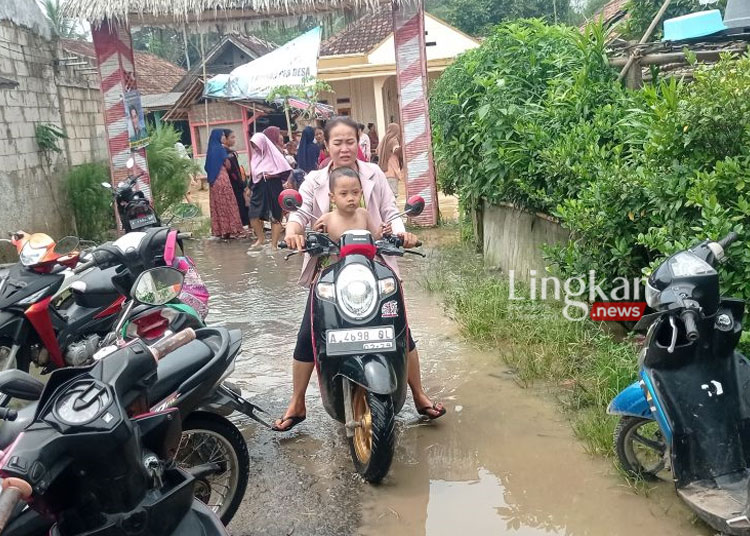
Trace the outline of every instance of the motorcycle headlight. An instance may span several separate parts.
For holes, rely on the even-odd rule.
[[[19,256],[22,265],[27,266],[32,266],[38,264],[47,252],[47,248],[33,248],[29,240],[23,247]]]
[[[646,285],[645,296],[648,306],[653,309],[656,309],[661,292],[650,285],[647,280]]]
[[[337,300],[343,314],[355,320],[361,320],[369,316],[375,308],[378,300],[378,287],[374,276],[368,268],[359,264],[353,264],[344,268],[339,275],[336,282]]]

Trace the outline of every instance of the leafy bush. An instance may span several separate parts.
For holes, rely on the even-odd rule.
[[[100,240],[105,239],[107,232],[115,226],[114,210],[111,204],[111,195],[101,186],[102,182],[110,183],[110,170],[108,164],[101,162],[96,163],[88,163],[73,167],[66,177],[66,189],[70,205],[74,214],[78,235],[85,239]]]
[[[572,29],[548,26],[538,21],[524,21],[500,26],[482,46],[460,57],[436,84],[430,99],[436,159],[441,187],[449,193],[458,193],[464,206],[510,201],[528,209],[554,214],[571,232],[573,240],[561,247],[547,248],[548,259],[567,277],[596,270],[603,281],[636,276],[666,255],[705,238],[717,238],[734,229],[742,236],[750,217],[750,101],[750,57],[734,58],[725,55],[715,66],[697,66],[691,84],[669,79],[635,92],[622,87],[605,60],[601,28],[593,25],[584,36]],[[730,251],[731,261],[721,269],[725,293],[750,299],[750,249],[740,241]]]
[[[199,171],[199,167],[191,158],[183,158],[174,146],[180,139],[180,133],[171,125],[162,125],[160,129],[151,131],[150,143],[147,149],[147,156],[154,206],[158,213],[164,212],[171,206],[180,201],[188,191],[191,175]]]

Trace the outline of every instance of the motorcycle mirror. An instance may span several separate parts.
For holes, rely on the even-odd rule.
[[[78,237],[72,236],[67,236],[60,239],[56,244],[53,250],[55,254],[62,255],[66,255],[74,251],[78,248],[80,242]]]
[[[287,189],[282,191],[278,198],[278,202],[282,209],[289,212],[294,212],[298,210],[302,205],[302,197],[298,191],[291,189]]]
[[[128,170],[132,170],[134,168],[135,164],[134,158],[132,157],[131,157],[127,160],[126,165],[126,166]]]
[[[178,270],[170,267],[157,267],[143,272],[137,279],[133,286],[131,293],[131,297],[137,302],[144,304],[155,306],[163,305],[178,297],[182,289],[184,278],[184,274]]]
[[[101,185],[103,187],[106,189],[112,189],[112,185],[111,184],[106,182],[102,182]]]
[[[418,195],[415,195],[408,198],[405,206],[404,213],[411,217],[415,217],[420,215],[423,211],[425,207],[425,199]]]

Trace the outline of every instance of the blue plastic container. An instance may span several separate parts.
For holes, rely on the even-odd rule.
[[[721,11],[717,10],[708,10],[666,20],[664,23],[664,41],[678,41],[697,38],[711,35],[727,29],[722,19]]]

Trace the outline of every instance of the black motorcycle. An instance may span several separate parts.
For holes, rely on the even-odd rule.
[[[125,233],[144,230],[148,228],[161,226],[161,222],[153,207],[142,191],[138,187],[138,181],[143,175],[135,176],[131,173],[135,164],[132,156],[127,162],[128,176],[126,180],[119,182],[114,189],[110,183],[102,183],[103,187],[111,191],[121,224]]]
[[[401,238],[391,235],[376,242],[368,231],[348,231],[335,244],[326,233],[307,232],[305,252],[318,259],[336,255],[339,260],[321,271],[312,288],[312,321],[313,347],[323,405],[329,415],[345,425],[350,451],[356,470],[367,481],[377,483],[385,477],[392,462],[395,446],[394,424],[396,415],[404,405],[407,392],[408,329],[401,285],[395,273],[376,257],[402,256],[406,253],[422,254],[405,250]],[[404,214],[418,216],[424,208],[424,200],[417,196],[408,200]],[[301,201],[297,192],[289,192],[281,201],[286,210],[299,210]]]
[[[239,430],[226,417],[237,411],[269,427],[257,414],[261,410],[244,399],[237,388],[225,380],[234,371],[234,363],[241,347],[241,331],[218,328],[197,329],[198,340],[178,349],[159,359],[156,377],[133,409],[136,414],[161,413],[171,408],[179,409],[183,422],[182,438],[173,457],[181,468],[203,467],[196,475],[195,496],[207,504],[226,524],[230,521],[239,506],[246,489],[249,469],[249,457],[246,444]],[[159,267],[144,272],[135,283],[132,293],[134,301],[154,306],[163,305],[179,294],[183,276],[178,270],[166,267]],[[0,372],[0,392],[24,400],[38,400],[41,389],[39,382],[19,371]],[[0,425],[0,448],[5,449],[15,441],[34,420],[39,405],[34,403],[18,411],[16,420]],[[122,349],[123,341],[99,350],[95,358],[97,363],[106,363]],[[60,369],[74,375],[81,369]],[[20,536],[35,533],[19,531],[12,533]],[[28,379],[19,386],[19,377]],[[52,374],[49,379],[62,376]]]
[[[181,438],[180,412],[173,407],[157,412],[140,412],[150,389],[158,381],[157,360],[195,338],[193,330],[186,330],[151,347],[137,340],[90,367],[54,371],[44,389],[31,422],[7,449],[0,463],[3,489],[0,499],[0,531],[4,534],[31,534],[108,536],[133,535],[154,536],[195,534],[208,536],[227,534],[221,522],[207,506],[193,496],[197,476],[211,469],[210,464],[187,471],[180,469],[173,460]],[[32,524],[41,522],[41,516],[18,515],[8,524],[20,501],[26,501],[35,512],[55,520],[48,532]],[[4,410],[2,417],[13,417],[13,410]]]
[[[736,350],[741,335],[745,303],[741,300],[721,297],[718,266],[725,258],[725,251],[738,237],[734,232],[718,242],[706,241],[672,255],[654,270],[646,285],[647,302],[656,312],[641,319],[635,329],[648,330],[645,345],[639,359],[640,368],[639,381],[624,390],[610,403],[609,412],[623,417],[615,437],[618,453],[625,469],[646,477],[653,477],[669,463],[678,494],[697,515],[722,534],[750,535],[750,361]],[[650,434],[645,427],[655,420],[659,430]]]

